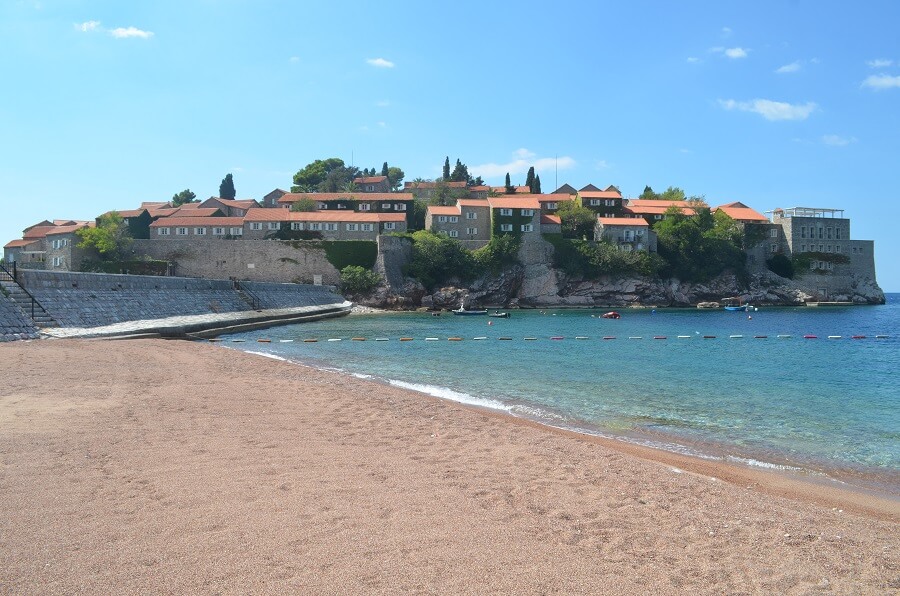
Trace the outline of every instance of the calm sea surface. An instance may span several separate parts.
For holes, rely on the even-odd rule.
[[[900,294],[890,294],[884,307],[763,308],[751,313],[693,310],[623,310],[621,320],[599,319],[599,310],[513,311],[510,319],[413,313],[361,315],[226,336],[230,347],[265,353],[319,367],[334,368],[449,399],[501,410],[550,425],[637,442],[689,454],[784,470],[900,492]]]

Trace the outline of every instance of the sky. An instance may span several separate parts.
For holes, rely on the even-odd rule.
[[[216,195],[223,176],[232,172],[238,198],[259,198],[276,188],[289,189],[294,173],[315,159],[336,157],[359,167],[399,166],[409,179],[439,177],[445,157],[461,161],[490,184],[501,185],[507,172],[519,184],[533,165],[547,193],[563,183],[619,187],[626,197],[638,196],[647,184],[659,192],[674,185],[715,205],[739,200],[761,212],[797,206],[845,209],[854,239],[875,239],[877,278],[884,291],[900,291],[900,38],[900,3],[892,1],[618,2],[391,2],[367,3],[216,0],[141,1],[3,0],[0,4],[0,241],[21,237],[21,229],[44,219],[91,219],[107,210],[136,208],[142,201],[164,201],[188,187],[202,199]]]

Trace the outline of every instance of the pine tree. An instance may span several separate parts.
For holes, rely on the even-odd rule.
[[[534,187],[535,171],[533,166],[528,169],[526,178],[525,185],[529,187],[530,192],[534,193]]]
[[[219,198],[234,200],[236,196],[236,191],[234,186],[232,174],[228,173],[222,181],[219,190]]]
[[[446,157],[445,158],[445,162],[443,168],[443,176],[442,176],[444,181],[448,181],[450,177],[450,169],[449,156],[448,156]]]
[[[510,175],[507,171],[505,178],[505,184],[506,194],[513,194],[515,191],[511,184]]]
[[[532,193],[535,194],[542,194],[541,185],[541,183],[539,175],[536,175],[534,181],[532,189]]]
[[[384,162],[382,167],[381,174],[383,176],[388,177],[389,175],[389,170],[388,163]]]

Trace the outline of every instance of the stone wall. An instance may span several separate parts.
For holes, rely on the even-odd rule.
[[[266,240],[236,240],[200,241],[173,238],[169,239],[135,240],[133,248],[136,255],[147,255],[153,258],[173,262],[175,266],[173,273],[178,276],[217,279],[237,278],[241,280],[305,283],[319,282],[326,285],[339,285],[340,273],[327,259],[324,250],[315,246],[315,242]]]
[[[0,342],[11,341],[22,339],[33,339],[37,338],[39,334],[37,329],[28,317],[21,311],[17,305],[5,295],[0,292]]]
[[[128,321],[158,319],[174,316],[247,311],[252,309],[251,301],[235,289],[229,280],[211,280],[191,278],[19,270],[19,281],[60,325],[66,327],[93,327]],[[259,309],[320,305],[343,302],[343,298],[331,292],[331,287],[293,284],[249,283],[246,287],[260,300]]]

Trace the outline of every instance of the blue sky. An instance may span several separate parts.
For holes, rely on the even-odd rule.
[[[335,156],[362,167],[400,166],[409,179],[438,177],[445,156],[458,157],[490,183],[501,184],[507,170],[517,183],[534,164],[546,193],[557,183],[617,185],[627,197],[673,185],[716,204],[739,200],[761,211],[794,206],[845,208],[854,238],[875,240],[879,282],[886,291],[900,291],[900,236],[894,229],[900,214],[900,2],[788,2],[383,2],[372,4],[195,0],[142,2],[53,0],[8,0],[0,5],[0,208],[0,241],[16,238],[26,226],[46,218],[88,219],[113,208],[135,208],[141,201],[163,200],[188,187],[203,199],[216,194],[223,175],[233,173],[239,198],[258,198],[277,187],[288,189],[293,173],[314,159]]]

